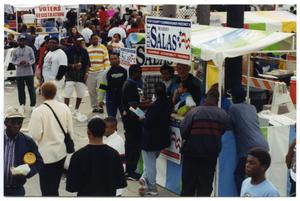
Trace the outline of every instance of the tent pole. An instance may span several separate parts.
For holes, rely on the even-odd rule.
[[[246,96],[247,103],[251,104],[250,103],[250,96],[249,98],[250,90],[250,64],[251,64],[250,62],[251,54],[248,54],[247,69],[247,98]]]
[[[77,13],[77,30],[79,30],[79,24],[80,16],[79,18],[80,14],[79,13],[80,9],[78,4]]]
[[[18,32],[18,19],[17,12],[18,12],[16,8],[16,32]]]
[[[218,83],[219,82],[218,86],[219,96],[218,107],[221,108],[222,94],[223,77],[223,68],[224,62],[218,67],[219,71],[219,79]],[[219,174],[218,176],[219,172],[219,159],[218,157],[217,161],[215,173],[214,182],[213,193],[214,191],[214,197],[218,197],[218,188]]]
[[[291,49],[294,50],[295,50],[295,35],[293,35],[292,40],[292,45]]]
[[[219,96],[218,107],[222,108],[221,107],[222,94],[222,90],[223,78],[222,80],[223,74],[223,65],[222,63],[219,67],[219,82],[218,86]]]

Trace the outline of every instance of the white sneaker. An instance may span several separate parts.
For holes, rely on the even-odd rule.
[[[81,122],[86,122],[88,118],[87,117],[86,115],[82,114],[79,112],[77,114],[77,118],[76,119]]]
[[[31,112],[35,111],[33,110],[37,108],[34,106],[31,107]]]
[[[78,110],[75,110],[72,114],[73,118],[77,119],[78,118],[78,114],[79,114]]]
[[[20,110],[18,111],[24,115],[25,110],[25,106],[24,105],[20,105],[18,109]]]

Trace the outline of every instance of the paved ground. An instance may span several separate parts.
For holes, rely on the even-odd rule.
[[[86,132],[86,123],[82,123],[74,119],[74,127],[75,135],[74,140],[75,144],[75,148],[78,149],[84,146],[88,143],[88,140]],[[18,101],[16,85],[14,84],[5,85],[4,106],[4,112],[8,106],[19,106]],[[25,184],[26,196],[41,196],[39,185],[39,180],[37,175],[26,181],[28,182]],[[123,196],[138,196],[138,190],[139,184],[136,182],[128,181],[128,186],[126,191]],[[80,112],[90,117],[92,116],[90,105],[90,101],[87,95],[83,100],[83,102],[79,108]],[[23,124],[22,130],[26,131],[30,116],[29,105],[30,101],[27,90],[26,88],[26,93],[27,97],[26,101],[27,105],[25,107],[25,113],[26,117]],[[65,189],[65,179],[63,178],[61,182],[59,192],[61,196],[74,196],[77,194],[67,192]],[[159,195],[162,196],[177,196],[177,195],[163,188],[158,187]],[[124,137],[123,133],[123,129],[121,121],[119,116],[118,121],[118,130],[120,134]],[[71,98],[70,105],[72,111],[75,104],[75,98]],[[42,97],[39,95],[37,95],[37,105],[40,105],[42,101]],[[68,156],[65,166],[68,167],[69,160],[70,156]],[[99,116],[105,117],[105,114]]]

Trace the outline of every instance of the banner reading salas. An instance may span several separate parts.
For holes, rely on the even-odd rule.
[[[145,43],[146,56],[156,58],[163,59],[171,61],[191,65],[191,27],[192,23],[191,20],[182,19],[168,18],[156,17],[148,16],[146,19],[146,45]]]

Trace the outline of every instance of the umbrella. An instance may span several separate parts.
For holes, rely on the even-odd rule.
[[[121,38],[126,38],[126,33],[124,29],[120,27],[115,27],[111,29],[110,29],[108,33],[108,37],[113,37],[113,35],[117,33],[120,34]]]

